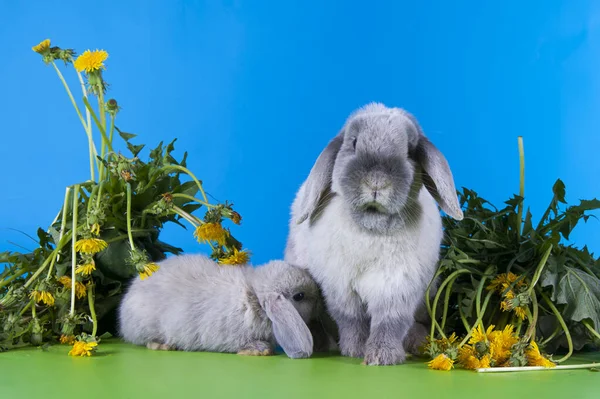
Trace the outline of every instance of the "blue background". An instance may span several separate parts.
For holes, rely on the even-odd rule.
[[[600,2],[560,0],[483,2],[479,1],[370,1],[264,1],[144,1],[62,2],[40,1],[17,2],[2,0],[0,4],[1,91],[0,198],[0,251],[36,245],[12,228],[34,235],[37,226],[47,227],[61,206],[65,187],[89,178],[86,137],[56,75],[30,48],[47,37],[61,47],[104,49],[110,53],[105,78],[112,85],[108,95],[117,99],[122,107],[117,124],[123,130],[141,134],[137,141],[153,147],[160,141],[178,138],[176,156],[189,151],[189,167],[203,180],[208,191],[219,200],[232,200],[244,218],[243,227],[233,227],[234,234],[254,253],[254,264],[282,256],[285,243],[290,202],[322,148],[337,132],[350,112],[372,100],[408,109],[418,117],[431,140],[445,153],[453,170],[457,186],[468,186],[498,205],[518,190],[517,135],[524,135],[527,165],[526,198],[538,219],[551,197],[551,186],[558,177],[566,183],[569,204],[600,195],[600,136],[597,130],[600,113]],[[600,224],[595,219],[577,229],[573,242],[600,251]],[[166,229],[164,239],[191,252],[204,251],[189,233],[174,225]],[[74,91],[78,93],[72,70],[67,70]]]

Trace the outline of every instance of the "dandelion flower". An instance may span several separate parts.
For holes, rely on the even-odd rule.
[[[105,249],[108,245],[104,240],[96,238],[87,238],[78,240],[75,244],[75,250],[79,253],[90,254],[94,254],[99,252]]]
[[[87,50],[77,58],[74,63],[75,68],[80,72],[84,71],[88,73],[100,70],[105,68],[103,63],[108,57],[108,53],[103,50],[97,50],[93,51]]]
[[[60,343],[63,344],[73,345],[76,341],[75,337],[72,335],[66,335],[62,334],[60,338]]]
[[[514,308],[514,312],[516,316],[520,318],[522,320],[524,320],[526,316],[526,307],[519,306]]]
[[[510,287],[514,283],[519,280],[515,285],[517,287],[522,287],[526,285],[525,281],[517,275],[511,272],[503,273],[496,276],[487,287],[488,290],[493,291],[495,290],[501,293]]]
[[[220,246],[225,245],[226,239],[228,234],[227,230],[224,229],[220,223],[206,223],[197,227],[194,233],[194,237],[200,242],[207,242],[216,241]]]
[[[64,286],[66,288],[71,288],[72,282],[71,278],[67,276],[63,276],[58,279],[58,282]]]
[[[33,46],[32,49],[35,52],[39,54],[42,54],[47,51],[50,47],[50,39],[46,39],[38,44],[38,45]]]
[[[448,371],[452,369],[453,368],[454,360],[453,360],[446,355],[445,354],[441,354],[429,362],[428,363],[428,367],[435,370],[439,370]]]
[[[529,348],[527,349],[526,354],[529,366],[542,366],[548,368],[554,367],[557,365],[545,357],[540,353],[539,348],[536,342],[532,341]]]
[[[458,361],[460,365],[467,369],[473,370],[479,368],[480,363],[479,359],[475,355],[475,349],[470,345],[465,345],[459,349],[458,356]]]
[[[77,281],[75,287],[75,292],[78,299],[81,299],[86,297],[87,295],[87,287],[81,282]]]
[[[469,340],[469,344],[473,345],[479,342],[485,342],[489,341],[489,337],[493,330],[495,326],[491,324],[485,332],[481,323],[476,328],[474,328],[470,339]]]
[[[49,292],[47,291],[41,291],[35,290],[30,293],[30,298],[34,299],[36,303],[43,303],[48,306],[54,306],[55,300],[54,296]]]
[[[92,342],[76,341],[73,345],[73,347],[68,354],[71,356],[91,356],[92,352],[94,352],[98,344],[96,342]]]
[[[84,276],[88,276],[96,269],[94,261],[92,260],[91,262],[80,265],[76,268],[76,272],[77,274],[81,274]]]
[[[219,260],[219,263],[227,265],[240,265],[248,263],[250,256],[248,252],[246,251],[238,251],[238,250],[234,248],[234,252],[227,257]]]
[[[154,263],[149,263],[145,265],[144,264],[143,271],[139,272],[139,275],[142,281],[149,277],[159,269],[158,265]]]

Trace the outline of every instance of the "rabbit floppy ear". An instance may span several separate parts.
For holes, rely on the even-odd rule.
[[[324,150],[321,153],[317,159],[306,181],[304,195],[300,204],[300,216],[296,223],[300,224],[304,222],[307,218],[311,217],[318,208],[319,203],[330,188],[332,179],[333,170],[336,158],[343,142],[344,132],[342,129],[335,138],[331,140]]]
[[[459,205],[453,178],[447,161],[440,151],[421,133],[419,139],[415,152],[414,157],[425,173],[423,177],[423,183],[427,189],[438,203],[444,212],[456,220],[463,220],[463,213]]]
[[[307,358],[312,355],[313,347],[313,339],[309,329],[294,307],[282,294],[270,293],[264,298],[263,307],[268,317],[271,321],[276,341],[290,358]]]

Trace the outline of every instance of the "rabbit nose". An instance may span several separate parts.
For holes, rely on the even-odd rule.
[[[364,181],[365,186],[371,190],[376,194],[377,191],[380,191],[390,186],[391,185],[391,181],[385,173],[378,171],[374,171],[369,173],[366,177]]]

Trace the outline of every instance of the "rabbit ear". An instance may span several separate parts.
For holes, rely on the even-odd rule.
[[[296,223],[300,224],[313,215],[317,209],[320,201],[330,188],[332,179],[333,170],[336,158],[343,142],[344,133],[343,129],[335,138],[331,140],[324,150],[321,153],[317,159],[306,181],[304,195],[300,204],[300,216]]]
[[[271,293],[266,296],[263,303],[264,309],[269,319],[271,320],[276,341],[290,358],[306,358],[312,356],[313,346],[313,339],[309,329],[292,304],[281,294]]]
[[[422,134],[420,134],[414,157],[425,173],[423,177],[423,183],[427,189],[438,203],[444,212],[456,220],[463,220],[463,213],[459,204],[452,174],[447,161],[441,152]]]

